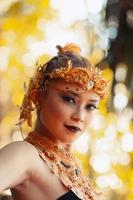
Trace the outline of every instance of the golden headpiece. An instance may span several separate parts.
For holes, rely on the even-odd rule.
[[[84,90],[89,91],[87,90],[92,90],[100,96],[100,98],[104,98],[107,96],[108,92],[108,85],[109,87],[108,81],[103,78],[102,75],[102,71],[96,67],[90,64],[87,59],[83,58],[79,55],[80,51],[80,47],[74,44],[68,44],[63,48],[59,46],[56,47],[60,50],[59,51],[58,56],[51,59],[48,63],[38,64],[37,62],[37,70],[35,74],[31,79],[29,83],[28,88],[25,94],[22,104],[20,108],[20,115],[19,122],[20,126],[23,122],[27,121],[28,126],[32,127],[32,117],[31,112],[38,106],[38,102],[34,102],[35,106],[35,108],[34,109],[33,104],[32,97],[33,91],[44,90],[46,89],[49,82],[54,79],[59,79],[59,78],[64,80],[67,82],[76,83],[80,84],[83,88]],[[57,66],[49,70],[48,69],[50,62],[55,58],[59,61],[59,57],[61,57],[62,61],[65,60],[64,64],[58,64],[57,60]],[[73,61],[71,58],[70,54],[74,55],[78,58],[76,59],[82,58],[83,65],[75,66]],[[81,60],[80,63],[81,65]]]

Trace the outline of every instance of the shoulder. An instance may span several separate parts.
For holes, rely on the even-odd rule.
[[[24,152],[28,152],[26,151],[30,152],[34,152],[32,151],[36,152],[37,152],[37,151],[34,146],[29,143],[30,142],[24,141],[17,141],[10,143],[3,147],[1,150],[8,150],[15,151],[17,153],[22,152],[20,153]]]
[[[22,159],[26,161],[27,160],[37,156],[38,155],[38,151],[37,150],[34,146],[29,143],[25,141],[18,141],[10,143],[5,146],[0,150],[0,154],[3,155],[1,154],[5,155],[5,158],[7,154],[9,158],[11,155],[12,159],[15,158],[19,160],[19,159],[23,160]]]
[[[13,186],[18,185],[29,179],[30,177],[35,164],[36,160],[38,160],[38,151],[29,143],[25,141],[16,141],[18,142],[13,142],[3,147],[0,151],[0,175],[2,182],[0,182],[0,190],[2,189],[8,188]]]
[[[8,145],[10,145],[14,148],[18,148],[17,149],[21,151],[19,152],[23,151],[21,152],[30,152],[28,153],[32,152],[30,153],[34,152],[32,153],[37,153],[37,149],[30,143],[26,141],[18,141],[14,142],[10,144]]]

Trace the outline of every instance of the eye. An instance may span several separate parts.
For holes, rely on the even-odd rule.
[[[95,105],[91,104],[88,104],[86,107],[87,111],[91,111],[97,109],[98,109]]]
[[[64,101],[70,103],[75,103],[75,99],[73,97],[69,96],[61,96]]]

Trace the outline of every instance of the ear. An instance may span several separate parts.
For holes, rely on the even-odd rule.
[[[30,97],[33,103],[37,106],[39,105],[40,107],[43,101],[44,103],[44,99],[45,93],[44,91],[35,90],[34,89],[31,93]]]
[[[36,102],[40,102],[40,98],[39,91],[38,90],[34,90],[30,93],[30,97],[33,103],[36,104]]]

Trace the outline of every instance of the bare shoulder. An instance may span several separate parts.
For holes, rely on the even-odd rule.
[[[11,152],[15,152],[17,154],[21,153],[21,154],[25,153],[24,154],[26,153],[27,156],[28,153],[32,153],[30,154],[34,153],[37,154],[37,150],[34,146],[29,143],[25,141],[17,141],[10,143],[3,147],[0,151],[3,152],[1,151],[7,152],[5,151]]]
[[[2,159],[7,159],[8,157],[8,160],[11,156],[12,160],[14,159],[14,161],[16,160],[20,160],[20,159],[24,161],[28,161],[29,164],[38,156],[38,152],[36,148],[32,145],[29,143],[25,141],[18,141],[10,143],[9,144],[3,147],[0,151],[0,157],[4,158]],[[29,162],[30,159],[30,163]]]
[[[36,161],[38,158],[38,152],[35,148],[34,146],[33,146],[29,143],[25,141],[18,141],[9,144],[3,147],[0,151],[0,176],[2,181],[0,181],[0,192],[4,190],[5,189],[13,187],[18,185],[29,179],[31,173]]]

